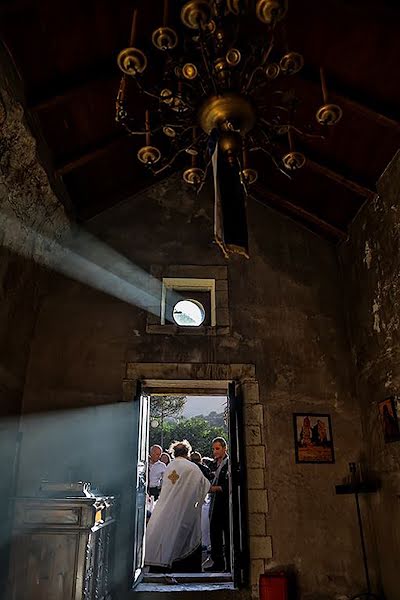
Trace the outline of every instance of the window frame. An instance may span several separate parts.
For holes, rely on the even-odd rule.
[[[178,295],[180,292],[208,292],[210,295],[210,326],[215,328],[217,324],[216,311],[216,292],[215,279],[205,278],[188,278],[162,277],[161,302],[160,325],[167,325],[166,318],[166,306],[167,290],[171,290],[176,291]],[[198,329],[205,326],[202,324],[195,329]]]

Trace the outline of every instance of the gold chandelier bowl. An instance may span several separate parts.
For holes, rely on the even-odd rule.
[[[226,7],[228,12],[233,14],[237,16],[238,14],[239,16],[240,8],[240,0],[227,0],[226,3]]]
[[[238,131],[243,136],[254,127],[256,120],[256,114],[253,104],[244,96],[234,93],[228,93],[221,95],[208,97],[199,109],[198,116],[199,123],[205,133],[210,134],[213,129]]]
[[[296,52],[289,52],[283,56],[280,61],[280,68],[282,72],[286,75],[292,75],[300,71],[304,64],[304,59],[302,55]]]
[[[159,149],[150,145],[148,145],[140,148],[137,154],[139,161],[148,166],[155,164],[159,161],[161,157],[161,153]]]
[[[187,169],[186,169],[183,174],[183,180],[188,184],[195,186],[199,186],[203,180],[205,175],[204,171],[200,168],[196,167],[191,167]]]
[[[182,74],[185,79],[189,80],[193,80],[197,77],[198,73],[198,71],[196,65],[192,63],[185,63],[182,68]]]
[[[274,62],[269,64],[265,67],[265,74],[268,79],[273,80],[277,78],[279,76],[280,72],[280,68],[279,64]]]
[[[342,117],[343,111],[338,105],[334,104],[325,104],[319,108],[316,114],[316,118],[319,124],[326,126],[330,126],[334,125],[338,123]]]
[[[178,37],[175,31],[168,27],[160,27],[153,32],[152,37],[152,42],[154,46],[158,49],[162,51],[170,50],[174,49],[177,45],[178,41]]]
[[[304,154],[295,151],[291,151],[282,157],[282,161],[285,168],[289,171],[295,171],[301,169],[304,165],[306,161]]]
[[[263,23],[269,25],[282,19],[285,15],[287,11],[286,3],[282,0],[257,0],[256,9],[256,15],[259,20]]]
[[[176,132],[174,128],[170,126],[164,126],[162,130],[165,135],[170,138],[175,138],[176,136]]]
[[[147,64],[147,59],[144,53],[138,48],[130,47],[122,50],[118,55],[117,59],[117,63],[121,71],[126,75],[135,76],[139,74],[143,73],[146,68]]]
[[[242,171],[242,175],[245,185],[251,185],[255,183],[257,181],[258,177],[258,173],[255,169],[249,168],[244,168]]]
[[[173,90],[167,89],[169,88],[165,88],[161,90],[160,95],[160,101],[164,103],[165,104],[169,105],[173,104],[174,100],[176,99],[172,91]]]
[[[181,20],[186,27],[193,29],[198,29],[206,24],[210,19],[211,15],[211,11],[210,6],[208,1],[204,0],[190,0],[182,7],[181,14]]]
[[[231,67],[237,66],[240,63],[241,59],[241,54],[239,50],[235,48],[232,48],[227,51],[226,56],[226,60],[227,64]]]

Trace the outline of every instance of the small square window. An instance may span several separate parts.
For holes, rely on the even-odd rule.
[[[230,335],[230,323],[227,267],[223,266],[174,265],[162,266],[152,265],[151,270],[152,276],[158,280],[157,294],[153,294],[155,302],[148,310],[146,326],[146,332],[150,334],[173,335],[194,335],[211,336]],[[188,304],[177,306],[178,301],[188,301]]]

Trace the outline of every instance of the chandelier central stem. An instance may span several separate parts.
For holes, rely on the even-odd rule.
[[[238,132],[243,136],[247,133],[252,130],[256,122],[256,113],[255,108],[251,101],[243,95],[231,92],[228,92],[223,94],[210,96],[203,103],[199,109],[198,116],[199,123],[205,133],[210,134],[213,130],[226,131],[234,131]]]

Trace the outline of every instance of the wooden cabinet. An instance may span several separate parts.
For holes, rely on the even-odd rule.
[[[114,501],[112,497],[78,498],[16,498],[15,519],[12,543],[8,599],[13,600],[104,600],[110,599],[112,548],[114,524]]]

